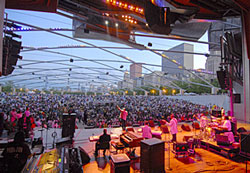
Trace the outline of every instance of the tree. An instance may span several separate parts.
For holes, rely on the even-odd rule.
[[[13,81],[8,81],[3,85],[2,90],[2,91],[8,93],[13,91],[14,86]]]

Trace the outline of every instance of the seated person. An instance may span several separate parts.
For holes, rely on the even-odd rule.
[[[4,161],[6,166],[7,172],[12,173],[16,173],[21,172],[21,171],[25,165],[27,160],[30,155],[31,157],[31,153],[28,145],[24,142],[25,136],[24,132],[20,131],[15,134],[14,141],[8,144],[4,150],[2,154],[4,158]]]
[[[217,134],[225,132],[230,132],[232,130],[231,127],[231,123],[228,116],[225,116],[225,119],[222,125],[220,127],[219,125],[219,130],[216,130],[216,134]]]
[[[153,137],[152,136],[151,127],[149,127],[149,123],[147,122],[145,122],[145,125],[142,129],[142,134],[143,138],[149,139]]]
[[[109,143],[111,140],[111,139],[110,135],[107,134],[107,129],[105,129],[104,128],[103,133],[100,137],[98,141],[96,142],[95,151],[94,155],[97,156],[98,156],[98,151],[100,148],[101,150],[104,143],[104,146],[106,142],[107,146],[108,147],[103,147],[105,148],[103,152],[103,155],[105,155],[106,149],[109,149]]]

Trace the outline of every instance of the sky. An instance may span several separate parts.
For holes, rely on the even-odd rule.
[[[98,85],[110,83],[121,80],[123,76],[123,71],[128,70],[131,63],[124,63],[119,61],[126,61],[120,57],[115,56],[107,52],[98,49],[90,48],[73,48],[69,49],[53,49],[58,53],[51,53],[39,51],[32,51],[22,52],[23,60],[19,60],[18,63],[23,68],[16,68],[12,75],[0,78],[0,83],[9,80],[15,81],[15,85],[21,87],[26,84],[30,88],[43,88],[48,86],[46,85],[61,87],[69,84],[75,88],[89,85],[94,80],[101,81]],[[37,12],[21,10],[12,10],[6,9],[5,12],[8,18],[9,19],[29,24],[43,28],[65,28],[72,29],[72,20],[68,18],[53,13]],[[87,45],[80,42],[43,31],[25,31],[16,33],[22,36],[22,46],[29,47],[53,47],[71,45]],[[131,50],[113,49],[109,50],[119,55],[128,57],[134,61],[157,65],[161,65],[161,57],[148,51],[143,51],[135,49]],[[184,43],[184,41],[175,41],[167,39],[163,39],[143,37],[136,37],[136,43],[147,46],[148,42],[152,43],[152,49],[169,49],[179,44]],[[99,46],[129,47],[128,46],[101,40],[80,39],[83,41]],[[201,55],[194,55],[194,69],[205,68],[206,57]],[[197,43],[190,43],[194,45],[194,52],[208,53],[208,45]],[[52,60],[60,62],[58,63],[42,63],[27,65],[29,63],[36,61],[54,61]],[[96,62],[91,62],[88,60],[111,60],[117,62],[98,61],[104,64],[97,64]],[[63,34],[72,37],[72,31],[59,31]],[[161,70],[161,67],[147,66],[151,70]],[[207,41],[207,33],[199,40],[203,41]],[[73,63],[69,62],[70,58],[74,59]],[[102,81],[95,78],[105,78]],[[146,70],[143,70],[144,73],[150,73]],[[47,80],[54,82],[50,84]],[[110,76],[104,74],[108,72]],[[125,67],[120,68],[121,64]],[[87,68],[92,68],[91,70]]]

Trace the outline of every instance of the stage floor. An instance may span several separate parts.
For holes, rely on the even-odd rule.
[[[174,153],[170,152],[170,156],[168,150],[168,143],[165,143],[165,172],[191,173],[208,172],[214,173],[223,172],[241,173],[246,172],[246,164],[243,159],[235,158],[233,161],[223,156],[206,150],[201,148],[195,148],[195,155],[187,157],[183,157],[175,158]],[[95,135],[101,135],[104,130],[100,128],[96,129],[83,129],[81,124],[77,126],[81,128],[76,130],[74,138],[74,146],[76,147],[80,146],[87,152],[91,159],[90,163],[83,166],[83,171],[89,173],[96,172],[94,173],[102,172],[106,173],[110,172],[110,161],[108,156],[112,153],[115,149],[111,147],[111,153],[107,152],[105,159],[101,151],[96,160],[94,156],[95,142],[90,142],[88,137]],[[61,137],[61,129],[49,129],[48,131],[44,129],[43,134],[44,144],[47,149],[51,149],[53,142],[52,133],[55,132],[57,133],[57,139]],[[182,131],[181,124],[178,124],[178,128],[177,141],[182,142],[184,136],[188,136],[197,135],[201,132],[197,131],[199,130],[190,132]],[[139,159],[132,161],[130,167],[130,172],[140,172],[140,163]],[[107,128],[109,134],[122,134],[122,129],[120,128]],[[41,137],[41,132],[36,129],[35,132],[35,137]],[[140,156],[140,147],[136,147],[136,154]],[[250,130],[250,124],[243,124],[246,129]],[[162,140],[168,140],[169,136],[162,135]],[[247,166],[249,169],[248,173],[250,173],[250,162],[248,162]],[[170,144],[170,149],[172,150],[174,144]],[[136,127],[133,129],[137,130],[141,127]],[[173,169],[170,171],[167,169],[169,168]],[[169,157],[170,159],[170,166],[169,163]],[[158,130],[157,128],[152,130]]]
[[[246,172],[246,165],[243,160],[235,159],[234,161],[230,160],[225,157],[206,150],[201,148],[195,148],[195,155],[187,157],[183,157],[175,158],[174,153],[170,152],[170,166],[169,164],[169,160],[168,143],[165,143],[165,171],[168,172],[189,173],[208,172],[214,173],[223,172],[231,172],[236,173]],[[91,159],[90,163],[86,164],[83,168],[84,172],[103,172],[107,173],[110,172],[110,161],[108,157],[108,152],[104,158],[101,151],[99,156],[96,160],[93,154],[94,152],[94,147],[95,143],[86,141],[83,143],[76,141],[76,146],[82,146],[89,155]],[[85,135],[92,135],[92,131],[96,135],[102,134],[102,129],[89,129],[87,130],[82,130],[85,132],[79,132],[78,137],[79,139],[83,138],[87,139]],[[140,172],[140,163],[139,159],[137,160],[132,160],[130,168],[130,172]],[[186,136],[194,135],[194,132],[188,132],[180,131],[177,135],[177,141],[182,142],[183,137]],[[121,127],[117,129],[108,129],[109,133],[113,131],[121,131]],[[136,154],[140,156],[140,147],[136,147]],[[170,151],[174,147],[170,144]],[[250,167],[250,162],[248,162],[248,167]],[[112,147],[111,152],[115,150]],[[169,168],[173,169],[170,171],[167,169]],[[200,132],[196,131],[196,132],[197,135]],[[165,138],[165,136],[163,136],[163,141]],[[168,139],[167,135],[166,139]]]

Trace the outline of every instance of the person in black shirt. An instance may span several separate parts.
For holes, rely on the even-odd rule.
[[[109,136],[107,133],[107,129],[105,129],[104,128],[103,133],[100,137],[98,141],[96,142],[95,151],[94,155],[97,156],[98,156],[98,150],[102,148],[106,148],[103,150],[103,155],[105,155],[106,149],[109,149],[109,143],[111,140],[110,134]]]
[[[23,137],[25,136],[24,132],[20,131],[16,133],[14,138],[14,142],[8,143],[2,154],[3,155],[6,168],[6,172],[11,173],[17,173],[21,172],[26,163],[26,162],[28,158],[31,154],[29,147],[24,141],[25,138]]]

